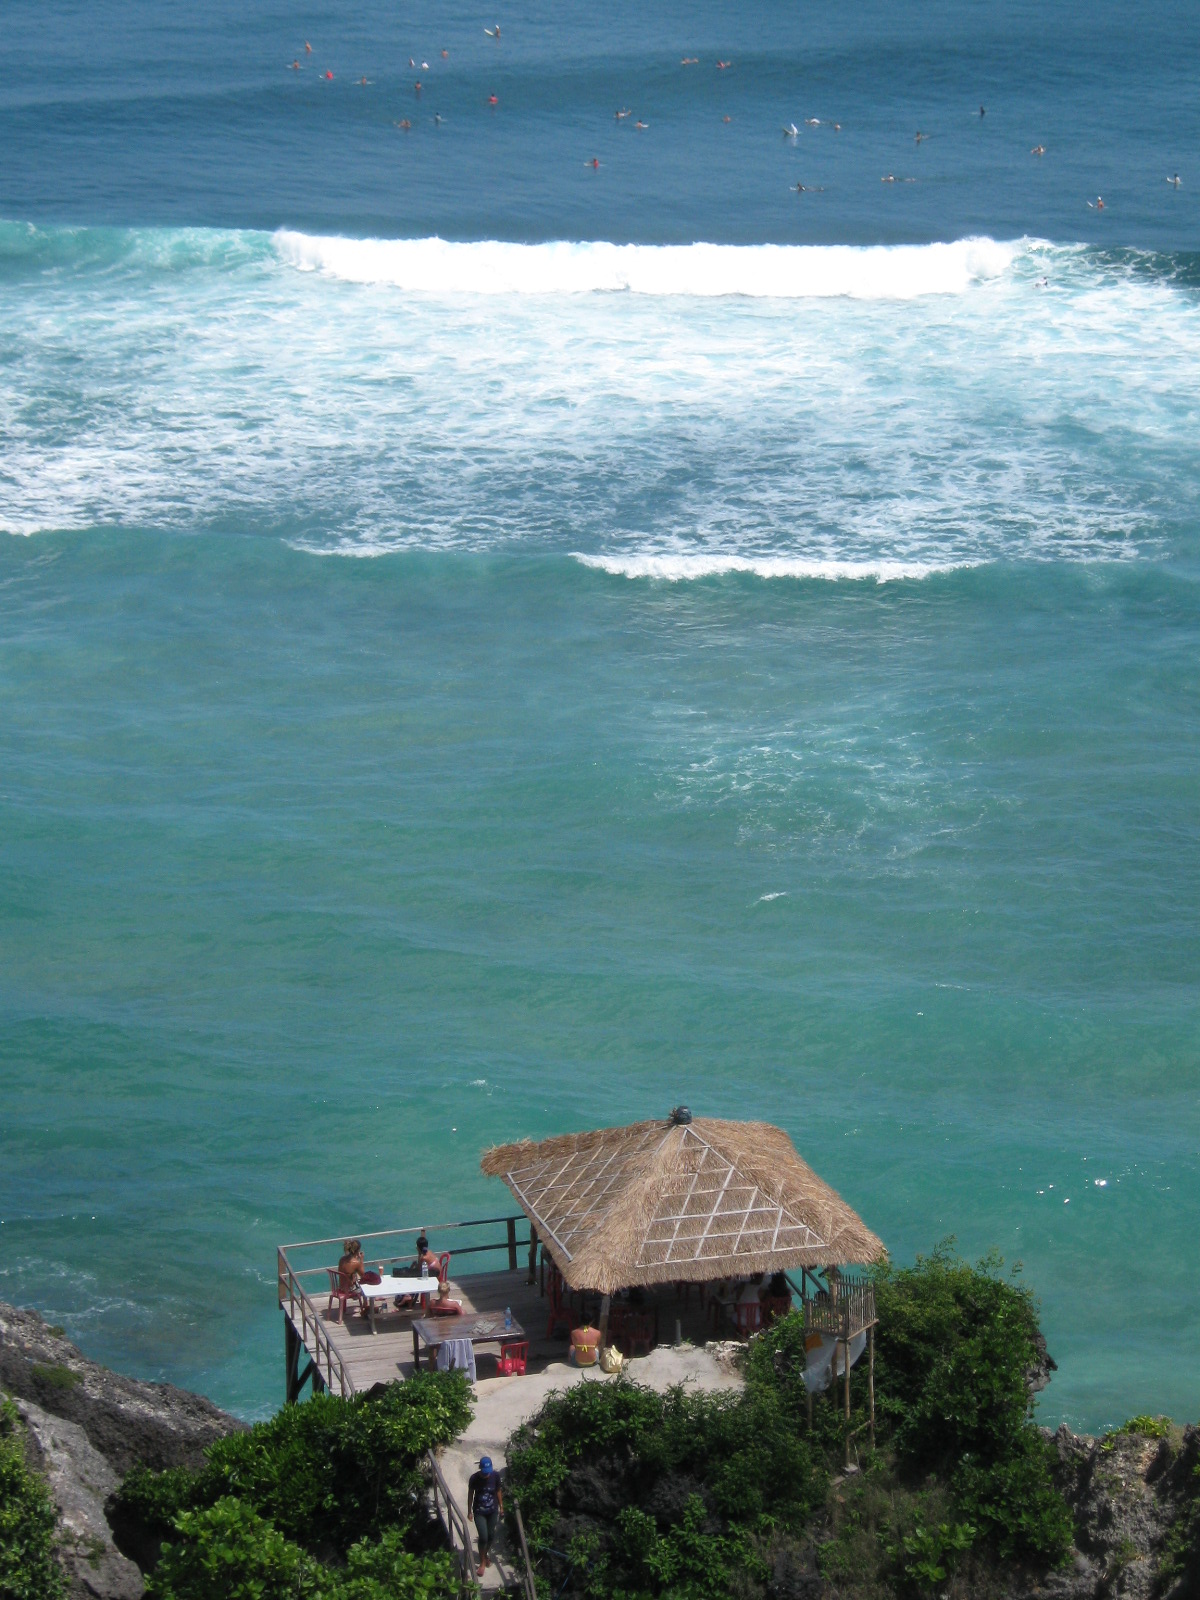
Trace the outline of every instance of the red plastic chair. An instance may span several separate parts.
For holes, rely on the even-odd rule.
[[[497,1370],[500,1375],[526,1375],[529,1344],[527,1340],[502,1344]]]
[[[610,1343],[615,1344],[629,1359],[640,1353],[649,1355],[656,1340],[655,1319],[650,1313],[638,1311],[626,1304],[619,1303],[611,1307],[608,1334]]]
[[[442,1282],[447,1282],[449,1277],[449,1269],[451,1257],[451,1252],[443,1252],[439,1257],[438,1279]]]
[[[736,1323],[739,1337],[748,1339],[751,1334],[760,1330],[763,1325],[763,1304],[755,1299],[750,1301],[739,1301],[735,1308]]]
[[[327,1311],[333,1310],[336,1302],[337,1306],[337,1320],[344,1322],[346,1305],[348,1301],[360,1302],[361,1298],[356,1287],[346,1287],[342,1282],[338,1268],[326,1268],[329,1279],[329,1298],[327,1304]]]

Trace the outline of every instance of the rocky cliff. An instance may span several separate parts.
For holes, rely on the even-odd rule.
[[[129,1468],[140,1463],[156,1470],[178,1465],[197,1466],[211,1441],[244,1425],[203,1398],[165,1384],[144,1383],[121,1376],[86,1359],[74,1345],[36,1313],[0,1303],[0,1388],[13,1396],[25,1426],[30,1464],[44,1474],[59,1511],[58,1551],[73,1600],[138,1600],[143,1588],[138,1569],[115,1548],[104,1510],[105,1502]]]

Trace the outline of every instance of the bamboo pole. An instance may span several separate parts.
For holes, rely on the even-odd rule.
[[[606,1294],[601,1298],[599,1320],[599,1350],[603,1350],[606,1346],[610,1311],[610,1296]]]
[[[875,1408],[874,1363],[875,1356],[874,1345],[874,1325],[868,1331],[869,1366],[868,1371],[869,1403],[869,1437],[872,1451],[875,1447]]]
[[[528,1284],[532,1285],[536,1280],[537,1253],[538,1237],[536,1227],[530,1222],[530,1229],[528,1268]]]

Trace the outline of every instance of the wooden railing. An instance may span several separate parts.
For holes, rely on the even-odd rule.
[[[354,1234],[367,1249],[377,1240],[413,1241],[405,1249],[383,1250],[369,1257],[364,1253],[366,1267],[379,1271],[412,1260],[415,1254],[415,1240],[423,1233],[430,1236],[435,1248],[447,1247],[455,1258],[484,1254],[503,1255],[509,1270],[518,1270],[520,1252],[531,1244],[527,1219],[519,1214]],[[337,1237],[297,1242],[277,1247],[281,1263],[289,1268],[298,1279],[321,1276],[340,1256],[348,1233]],[[503,1233],[482,1242],[457,1242],[444,1236],[461,1230],[503,1228]],[[292,1260],[294,1253],[319,1249],[327,1253],[322,1265],[294,1266]],[[517,1230],[524,1227],[524,1236]]]
[[[512,1503],[514,1515],[519,1537],[522,1561],[521,1583],[524,1600],[538,1600],[537,1590],[530,1559],[527,1541],[519,1503],[513,1495]]]
[[[281,1248],[277,1253],[278,1291],[279,1305],[287,1307],[301,1339],[311,1358],[313,1373],[319,1376],[329,1390],[348,1399],[353,1393],[353,1387],[343,1363],[328,1337],[319,1307],[299,1282],[297,1277],[288,1264],[284,1252]]]
[[[803,1301],[805,1332],[822,1334],[847,1339],[877,1323],[874,1286],[870,1281],[841,1279],[832,1293],[822,1293],[812,1298],[806,1296]]]
[[[432,1451],[426,1451],[426,1468],[429,1476],[435,1512],[441,1521],[449,1542],[456,1572],[459,1594],[464,1598],[474,1593],[473,1572],[470,1532],[464,1512],[455,1499]]]

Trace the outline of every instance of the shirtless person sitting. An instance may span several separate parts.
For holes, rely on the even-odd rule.
[[[441,1281],[437,1293],[430,1303],[428,1315],[435,1316],[453,1316],[462,1314],[463,1307],[461,1302],[450,1298],[448,1281]]]

